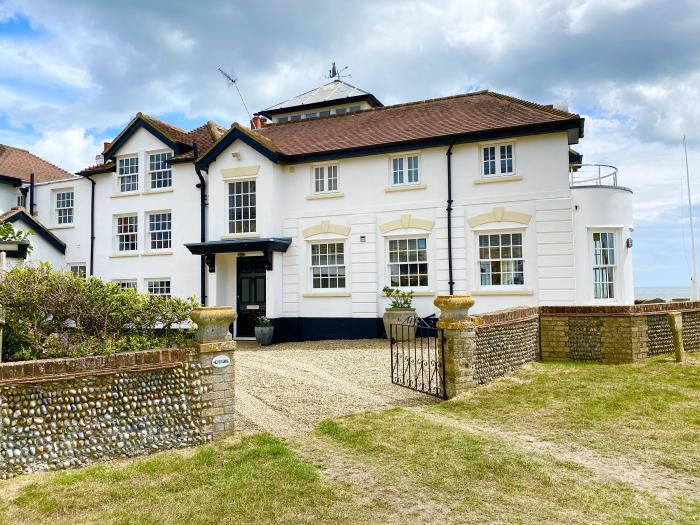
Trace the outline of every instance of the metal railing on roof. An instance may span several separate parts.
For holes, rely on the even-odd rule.
[[[590,186],[605,186],[618,187],[618,170],[616,166],[601,164],[571,164],[569,171],[571,187]]]

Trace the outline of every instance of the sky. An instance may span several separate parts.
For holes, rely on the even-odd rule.
[[[687,138],[694,216],[700,231],[700,0],[455,0],[425,1],[399,0],[179,1],[0,0],[0,143],[24,147],[72,172],[92,164],[104,140],[110,140],[139,110],[188,129],[211,119],[226,126],[235,121],[247,124],[248,118],[237,94],[216,71],[219,66],[236,77],[250,111],[257,111],[324,83],[332,60],[349,68],[348,82],[375,94],[385,105],[488,89],[542,103],[561,101],[586,118],[585,137],[576,147],[586,162],[612,164],[619,168],[619,183],[635,191],[634,269],[636,286],[688,286],[691,256],[682,139]]]

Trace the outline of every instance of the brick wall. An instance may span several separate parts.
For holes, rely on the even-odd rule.
[[[475,373],[477,383],[482,384],[488,383],[494,378],[512,372],[524,363],[539,359],[539,331],[538,308],[516,308],[486,314],[475,318],[476,333]]]
[[[624,363],[674,351],[672,335],[668,323],[668,312],[679,311],[683,313],[683,335],[686,352],[700,351],[700,302],[680,302],[627,306],[547,307],[540,307],[541,353],[542,360],[592,360],[607,363]]]
[[[56,359],[0,364],[0,478],[6,478],[22,473],[82,466],[95,462],[150,453],[156,451],[202,443],[232,428],[233,400],[233,363],[226,368],[214,368],[211,363],[212,356],[194,350],[165,349],[72,359]]]

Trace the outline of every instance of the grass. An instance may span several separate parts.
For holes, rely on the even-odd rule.
[[[652,495],[638,492],[623,483],[604,483],[596,480],[588,470],[574,463],[558,461],[546,455],[519,451],[502,439],[479,436],[440,425],[401,408],[380,413],[356,415],[324,422],[319,426],[317,433],[358,455],[381,470],[387,484],[412,486],[412,494],[406,496],[423,498],[447,512],[446,522],[461,521],[512,523],[697,523],[698,502],[680,500],[671,505],[664,504]]]
[[[260,523],[347,523],[372,511],[352,502],[343,492],[342,487],[332,487],[322,482],[315,467],[301,460],[278,439],[267,433],[243,439],[239,444],[231,445],[216,444],[199,448],[189,458],[181,452],[164,453],[138,460],[126,466],[98,465],[78,470],[41,475],[40,479],[21,489],[15,497],[5,499],[0,510],[0,522],[9,524],[32,523],[70,524],[77,523],[136,523],[140,524],[171,523],[213,524]]]
[[[321,422],[314,434],[286,442],[268,434],[245,437],[239,442],[221,441],[189,451],[163,453],[125,463],[104,464],[76,470],[23,477],[0,484],[0,524],[47,523],[118,523],[141,524],[172,523],[385,523],[533,523],[700,524],[700,497],[686,486],[700,485],[700,354],[691,354],[689,363],[680,366],[664,356],[632,365],[609,366],[577,363],[533,363],[510,377],[471,391],[465,398],[412,410],[395,409],[377,413],[358,414]],[[561,451],[583,446],[601,456],[623,458],[640,466],[674,489],[665,472],[684,480],[686,489],[649,490],[615,473],[604,475],[588,462],[563,461],[548,448],[528,447],[508,432],[556,443]]]
[[[700,478],[700,352],[690,355],[688,364],[678,365],[670,357],[660,357],[639,362],[633,365],[614,366],[584,363],[536,363],[518,372],[513,380],[498,381],[486,388],[478,388],[464,400],[435,405],[430,410],[457,418],[481,421],[508,430],[526,433],[544,439],[561,443],[575,443],[605,454],[620,455],[655,466],[661,466]]]

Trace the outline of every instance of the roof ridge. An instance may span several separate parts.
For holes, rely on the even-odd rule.
[[[140,115],[140,116],[157,122],[165,125],[173,129],[188,135],[188,131],[185,130],[175,125],[158,118],[151,115],[140,112],[136,116]]]
[[[64,169],[57,165],[33,153],[27,149],[21,148],[16,147],[5,144],[0,144],[0,146],[13,150],[25,153],[42,162],[47,164],[56,169],[70,176],[73,176],[73,174]]]
[[[580,117],[579,114],[557,109],[552,106],[538,103],[512,96],[493,91],[486,90],[487,93],[493,96],[529,107],[552,113],[558,116],[569,117]]]

